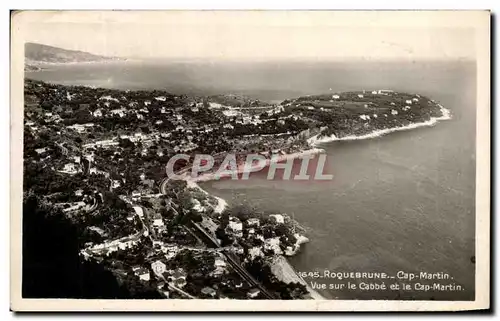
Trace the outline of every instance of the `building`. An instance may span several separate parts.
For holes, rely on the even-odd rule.
[[[63,168],[63,169],[58,171],[58,172],[67,174],[72,175],[78,173],[77,165],[73,163],[67,163]]]
[[[117,188],[121,186],[121,182],[118,180],[113,180],[112,182],[112,186],[113,190],[115,188]]]
[[[91,114],[95,117],[102,117],[102,110],[100,109],[96,109],[98,110],[96,110]]]
[[[261,247],[256,246],[254,247],[253,247],[248,250],[248,254],[250,258],[252,261],[257,257],[263,257],[264,255]]]
[[[243,224],[236,218],[232,218],[232,220],[230,220],[227,227],[226,228],[226,233],[233,235],[237,237],[242,237],[243,235]]]
[[[214,268],[215,268],[213,272],[214,275],[221,275],[225,273],[226,271],[227,264],[226,261],[220,258],[216,258],[214,262]]]
[[[177,246],[163,246],[161,249],[162,251],[165,255],[165,259],[169,260],[173,258],[178,254],[179,250]]]
[[[45,153],[48,149],[47,147],[45,147],[41,148],[35,149],[35,151],[37,154],[41,154]]]
[[[153,226],[156,227],[160,227],[164,226],[164,223],[162,219],[161,218],[157,218],[153,220]]]
[[[270,214],[272,215],[268,215],[273,219],[274,219],[275,223],[280,224],[284,224],[284,219],[283,215],[279,214]]]
[[[149,281],[150,279],[150,275],[149,271],[145,268],[140,266],[134,266],[133,269],[134,274],[139,277],[140,280],[145,281]]]
[[[120,117],[125,117],[126,113],[126,109],[122,108],[118,109],[115,109],[110,111],[110,113],[114,115],[118,115]]]
[[[258,297],[260,293],[260,290],[256,288],[252,288],[254,289],[250,289],[247,293],[247,297],[251,299]]]
[[[141,193],[137,191],[133,191],[131,195],[132,200],[135,201],[139,200],[140,199],[142,194]]]
[[[259,227],[260,225],[260,220],[257,218],[251,218],[247,220],[247,224],[250,226],[254,226]]]

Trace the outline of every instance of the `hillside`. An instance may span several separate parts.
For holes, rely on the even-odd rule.
[[[35,43],[25,43],[25,54],[26,64],[31,65],[49,63],[68,63],[91,62],[98,62],[107,61],[122,60],[122,58],[101,56],[82,51],[69,50],[51,46]]]

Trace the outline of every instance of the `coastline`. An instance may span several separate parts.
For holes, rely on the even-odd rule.
[[[339,138],[334,135],[322,137],[319,138],[320,134],[314,136],[308,139],[309,144],[314,147],[324,143],[327,143],[337,141],[342,141],[359,140],[375,138],[394,132],[403,131],[414,129],[422,127],[428,127],[436,125],[440,121],[445,120],[449,120],[452,118],[450,110],[446,109],[442,105],[438,104],[443,115],[439,117],[432,117],[426,121],[417,123],[413,123],[409,125],[389,128],[374,131],[373,133],[358,136],[352,135],[346,136]]]
[[[299,276],[293,267],[284,255],[275,255],[269,263],[272,273],[280,280],[286,283],[291,283],[293,282],[303,284],[306,288],[310,297],[315,300],[326,300],[323,296],[309,286],[305,280]],[[227,201],[217,196],[210,194],[198,185],[198,180],[193,179],[189,176],[186,176],[185,180],[187,184],[188,188],[195,189],[207,195],[209,195],[217,199],[218,203],[214,208],[214,212],[218,214],[222,213],[226,209],[228,205]],[[304,237],[308,241],[303,241],[299,243],[299,246],[309,241],[310,240]],[[297,250],[294,255],[298,252]]]
[[[281,281],[287,283],[297,283],[301,284],[305,286],[308,292],[311,299],[316,300],[327,300],[320,293],[310,287],[310,285],[300,276],[297,273],[293,267],[286,258],[282,255],[274,256],[270,264],[271,272]]]
[[[442,105],[438,104],[442,113],[441,117],[431,117],[428,121],[397,127],[379,130],[373,132],[369,134],[358,136],[351,135],[346,137],[338,138],[334,135],[326,137],[318,138],[319,134],[308,139],[309,146],[313,148],[298,152],[289,154],[281,155],[279,161],[297,158],[302,156],[326,152],[322,149],[316,148],[319,144],[336,141],[343,141],[369,139],[379,137],[393,132],[409,130],[422,127],[427,127],[436,125],[440,120],[448,120],[452,118],[450,110],[446,109]],[[311,288],[303,278],[299,276],[285,256],[281,255],[277,255],[272,258],[270,262],[271,271],[278,279],[286,283],[296,282],[305,285],[310,297],[315,300],[326,300],[323,296],[315,290]],[[228,205],[227,201],[217,196],[210,194],[198,185],[198,182],[205,182],[219,179],[223,177],[230,176],[235,173],[240,174],[250,170],[243,166],[234,171],[230,171],[224,172],[225,176],[219,176],[213,173],[202,174],[193,179],[190,175],[185,175],[184,179],[188,187],[196,189],[205,194],[214,197],[218,203],[214,208],[214,212],[221,213],[226,209]],[[269,162],[266,162],[266,166],[269,166]]]

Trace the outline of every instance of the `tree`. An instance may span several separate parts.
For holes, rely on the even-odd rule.
[[[27,298],[108,298],[129,298],[130,296],[127,290],[119,285],[112,273],[99,264],[92,261],[83,261],[79,256],[80,247],[78,229],[56,209],[41,204],[36,195],[25,195],[23,202],[23,262],[22,297]]]

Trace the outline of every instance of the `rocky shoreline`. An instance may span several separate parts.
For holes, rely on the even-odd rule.
[[[50,84],[38,81],[26,80],[25,85],[24,168],[25,192],[35,195],[54,211],[61,209],[60,214],[77,228],[81,244],[111,244],[110,248],[92,255],[101,266],[112,270],[135,298],[142,298],[165,287],[164,277],[173,277],[179,273],[195,283],[181,282],[189,294],[205,298],[268,298],[268,293],[259,294],[230,270],[221,268],[228,265],[216,251],[203,248],[201,237],[210,238],[210,245],[226,249],[267,289],[282,299],[322,298],[308,287],[285,258],[295,255],[308,240],[301,225],[285,214],[263,213],[256,208],[247,209],[229,206],[224,199],[211,195],[201,188],[198,183],[258,170],[241,166],[246,155],[257,153],[265,158],[265,165],[324,152],[318,145],[330,141],[373,138],[395,131],[433,125],[451,117],[449,111],[432,100],[417,95],[384,91],[373,93],[356,92],[303,97],[274,106],[235,108],[214,103],[210,98],[171,94],[165,91],[129,91]],[[240,166],[222,173],[205,173],[198,177],[183,176],[178,185],[165,178],[165,168],[171,158],[179,154],[189,155],[173,169],[180,174],[191,168],[197,154],[221,155],[233,154]],[[169,266],[168,272],[156,276],[153,266]],[[178,297],[186,294],[161,290],[162,295]],[[92,215],[80,215],[91,205],[97,208]],[[223,281],[230,273],[235,278],[229,283]],[[131,236],[135,242],[120,243]],[[208,290],[200,284],[211,284]]]
[[[316,148],[318,145],[330,142],[367,139],[379,137],[393,132],[402,131],[423,127],[432,126],[436,125],[438,121],[447,120],[452,118],[449,110],[438,103],[442,116],[438,117],[432,117],[427,121],[391,128],[381,130],[377,130],[370,134],[358,136],[351,135],[339,138],[334,135],[328,136],[324,136],[320,133],[308,139],[308,144],[313,148],[299,152],[282,155],[278,161],[286,161],[284,160],[299,158],[306,155],[325,153],[324,149]],[[325,300],[323,296],[309,286],[305,280],[297,274],[295,270],[284,255],[276,255],[267,260],[272,272],[276,278],[285,283],[298,283],[306,286],[308,293],[307,298],[318,300]],[[193,178],[186,175],[185,180],[190,188],[197,189],[209,196],[210,194],[200,187],[197,183],[217,180],[221,178],[212,173],[206,173]],[[307,237],[297,233],[298,237],[297,248],[292,252],[286,255],[292,256],[298,253],[300,246],[310,241]],[[211,195],[216,198],[218,202],[215,212],[221,213],[227,208],[228,204],[225,200],[219,197]],[[226,171],[225,176],[229,177],[235,172],[238,174],[244,173],[247,169],[240,167],[235,171]],[[290,222],[303,231],[304,229],[297,221]],[[265,166],[269,166],[268,162]]]

